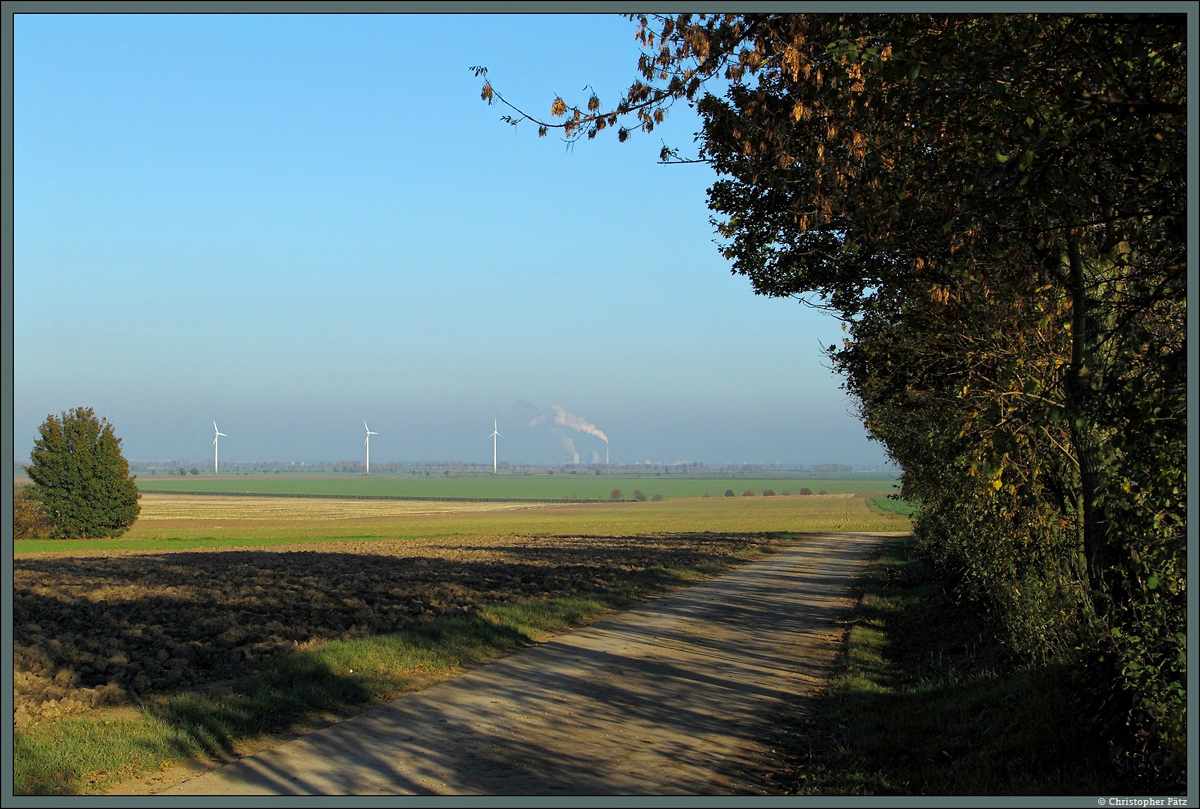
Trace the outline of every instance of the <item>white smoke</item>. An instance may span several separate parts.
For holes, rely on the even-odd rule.
[[[608,440],[605,434],[594,425],[577,416],[566,412],[563,408],[554,403],[552,406],[555,412],[555,423],[564,426],[568,427],[576,431],[586,433],[594,436],[608,444]]]
[[[558,436],[563,446],[572,456],[572,464],[579,464],[579,456],[569,436],[559,430],[553,430]]]

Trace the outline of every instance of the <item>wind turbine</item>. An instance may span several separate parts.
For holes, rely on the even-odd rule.
[[[493,474],[497,474],[497,445],[496,440],[498,437],[502,437],[498,432],[498,424],[497,420],[494,420],[494,430],[492,435],[493,439]]]
[[[366,445],[366,474],[369,475],[369,439],[370,435],[379,433],[370,431],[365,421],[364,422],[364,428],[366,432],[365,447]]]
[[[216,475],[218,471],[218,438],[227,434],[220,433],[214,420],[213,422],[214,432],[214,439],[213,443],[214,447],[214,475]]]

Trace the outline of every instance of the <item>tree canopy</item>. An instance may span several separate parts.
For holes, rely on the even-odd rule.
[[[32,485],[31,496],[40,504],[43,515],[53,526],[51,536],[58,538],[91,538],[120,536],[134,523],[140,510],[139,496],[134,477],[129,475],[128,464],[120,449],[120,442],[107,420],[97,418],[91,408],[76,408],[56,416],[51,413],[39,428],[40,437],[36,439],[28,472]]]
[[[1157,787],[1182,776],[1185,750],[1186,226],[1186,16],[1182,14],[935,14],[632,15],[641,52],[637,78],[619,102],[606,108],[594,94],[579,105],[555,98],[545,119],[522,112],[485,80],[482,99],[511,108],[504,120],[575,140],[614,130],[619,140],[654,130],[677,100],[694,105],[703,122],[694,156],[663,147],[662,161],[704,161],[718,173],[707,195],[722,253],[761,295],[796,297],[842,318],[847,338],[828,352],[858,401],[864,424],[902,469],[902,495],[923,504],[914,529],[923,547],[965,595],[988,607],[1013,649],[1028,657],[1068,657],[1094,673],[1096,703],[1106,705],[1097,729],[1131,768],[1144,768]]]

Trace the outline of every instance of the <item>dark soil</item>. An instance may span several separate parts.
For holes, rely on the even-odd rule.
[[[662,570],[718,560],[768,541],[765,535],[698,534],[636,537],[494,537],[302,544],[264,549],[137,553],[124,551],[77,554],[29,554],[13,559],[14,726],[137,703],[166,693],[203,688],[251,674],[257,661],[330,639],[347,639],[405,629],[431,616],[476,611],[485,605],[519,599],[593,593],[630,585],[654,585],[663,581]]]

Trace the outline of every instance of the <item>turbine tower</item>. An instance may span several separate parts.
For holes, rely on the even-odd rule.
[[[502,437],[498,432],[498,424],[497,420],[494,420],[494,430],[492,435],[493,439],[493,474],[497,474],[497,444],[496,440],[498,437]]]
[[[218,438],[226,435],[219,432],[215,421],[213,421],[214,433],[214,438],[213,442],[214,448],[214,475],[216,475],[218,471]]]
[[[369,439],[370,435],[378,433],[369,430],[365,421],[364,422],[364,428],[366,432],[365,447],[366,445],[366,474],[369,475]]]

